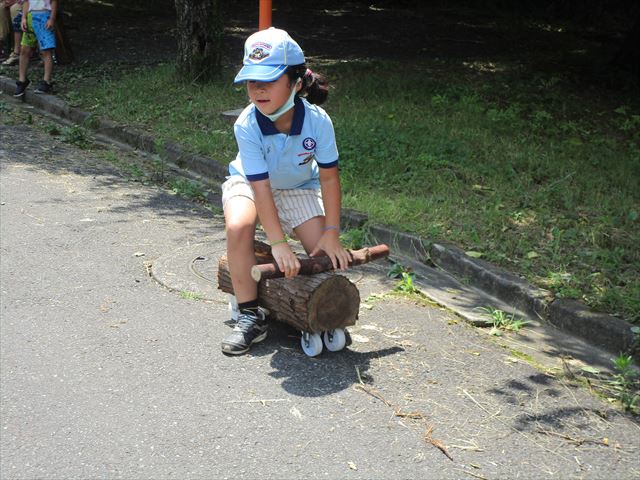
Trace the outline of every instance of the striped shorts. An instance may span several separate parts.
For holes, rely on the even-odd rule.
[[[321,192],[320,189],[273,189],[272,192],[282,228],[287,235],[294,236],[294,229],[312,218],[325,215]],[[249,182],[240,175],[229,176],[222,186],[222,196],[223,208],[225,208],[227,201],[231,198],[238,196],[243,196],[255,201],[253,191]]]

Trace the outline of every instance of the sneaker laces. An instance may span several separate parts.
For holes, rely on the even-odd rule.
[[[234,326],[234,331],[238,331],[244,333],[249,332],[257,322],[258,320],[257,316],[253,316],[249,314],[245,313],[241,313],[238,317],[237,323],[235,327]]]

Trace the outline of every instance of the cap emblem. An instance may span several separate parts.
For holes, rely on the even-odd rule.
[[[248,56],[249,59],[252,60],[256,61],[260,61],[270,56],[270,54],[269,53],[264,51],[264,49],[260,47],[256,47]]]

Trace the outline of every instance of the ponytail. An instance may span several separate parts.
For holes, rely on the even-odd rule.
[[[329,87],[329,83],[325,76],[314,72],[307,68],[305,64],[289,67],[286,72],[291,82],[294,82],[301,78],[302,83],[302,87],[299,93],[299,96],[305,97],[309,103],[319,105],[323,103],[327,100]]]

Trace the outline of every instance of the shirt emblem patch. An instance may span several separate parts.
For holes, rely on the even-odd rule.
[[[308,137],[304,139],[302,143],[303,147],[307,150],[313,150],[316,146],[316,142],[313,138],[309,137]]]
[[[310,162],[315,159],[315,157],[313,153],[309,153],[311,154],[307,154],[306,158],[301,162],[298,165],[298,166],[302,166]]]

